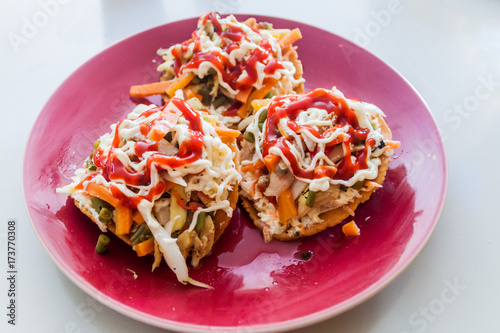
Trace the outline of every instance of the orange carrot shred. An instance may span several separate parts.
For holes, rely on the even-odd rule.
[[[348,237],[355,237],[360,235],[360,231],[355,222],[353,221],[347,223],[342,226],[342,230],[345,236]]]
[[[192,72],[186,72],[174,80],[173,80],[171,85],[169,86],[167,90],[167,94],[172,97],[174,96],[177,90],[185,88],[189,83],[196,75]]]
[[[385,144],[390,148],[392,149],[396,149],[400,147],[401,145],[402,144],[398,141],[390,140],[385,140]]]
[[[132,215],[132,211],[130,208],[121,205],[115,208],[114,215],[115,219],[114,219],[116,226],[116,234],[119,235],[125,235],[129,233],[132,225],[133,223]]]
[[[168,88],[172,83],[172,81],[160,81],[162,82],[157,82],[141,85],[137,85],[131,86],[129,93],[132,97],[140,98],[145,97],[151,96],[153,95],[164,94]]]
[[[135,210],[135,211],[132,216],[132,220],[138,225],[140,225],[144,223],[145,221],[142,215],[139,210]]]
[[[297,208],[295,204],[293,196],[291,192],[290,187],[284,191],[278,196],[278,209],[279,219],[281,223],[286,223],[291,218],[297,215]]]
[[[239,90],[236,96],[236,100],[241,102],[243,103],[247,103],[249,97],[252,91],[253,87],[248,87],[248,88],[243,90]]]
[[[107,202],[114,207],[116,207],[120,205],[121,204],[121,200],[113,196],[113,195],[108,188],[103,185],[92,182],[91,182],[87,184],[86,192],[89,194]]]
[[[236,138],[240,136],[241,134],[241,132],[239,131],[226,128],[219,127],[215,127],[216,133],[221,137],[231,137]]]
[[[137,254],[137,256],[141,257],[149,254],[153,252],[154,250],[154,241],[153,237],[135,245],[134,248]]]
[[[302,36],[300,30],[297,28],[295,28],[288,33],[282,38],[281,38],[279,42],[281,49],[283,49],[288,46],[292,44],[296,41],[302,38]]]

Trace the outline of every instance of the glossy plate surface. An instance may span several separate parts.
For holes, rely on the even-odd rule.
[[[34,228],[45,248],[64,273],[84,291],[121,313],[152,325],[179,331],[219,330],[232,331],[250,330],[265,331],[287,330],[308,325],[341,313],[374,295],[402,272],[423,248],[436,226],[443,203],[446,190],[446,165],[443,147],[434,121],[424,102],[404,78],[379,59],[348,41],[328,32],[305,24],[277,18],[257,16],[257,20],[272,22],[275,27],[300,28],[304,38],[296,43],[304,68],[307,89],[336,86],[347,96],[376,104],[385,112],[394,137],[402,143],[391,163],[384,186],[373,195],[371,200],[360,206],[354,219],[362,231],[358,238],[345,239],[339,225],[307,239],[287,243],[273,242],[265,244],[258,230],[254,228],[245,212],[238,208],[226,232],[216,245],[211,256],[207,257],[198,268],[190,270],[192,278],[212,284],[214,291],[179,284],[165,264],[151,274],[152,258],[137,258],[133,250],[113,235],[107,254],[99,255],[94,252],[95,243],[100,232],[64,195],[56,194],[55,189],[68,183],[74,171],[92,151],[94,141],[109,130],[109,125],[123,118],[139,102],[160,102],[159,98],[138,101],[128,98],[129,85],[158,81],[156,49],[187,40],[197,24],[194,18],[164,25],[133,36],[107,49],[90,60],[69,77],[52,96],[34,124],[26,149],[23,174],[25,199]],[[305,251],[313,251],[312,259],[308,261],[299,260],[295,255]],[[137,280],[129,269],[137,273]]]

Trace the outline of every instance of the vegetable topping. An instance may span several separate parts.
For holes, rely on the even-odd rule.
[[[345,98],[342,93],[334,88],[333,90],[318,89],[302,94],[272,98],[257,109],[243,136],[241,170],[243,177],[241,194],[253,201],[259,217],[268,229],[265,233],[267,242],[275,234],[286,232],[294,236],[303,235],[306,228],[322,222],[321,213],[341,207],[349,209],[346,205],[361,196],[360,192],[374,190],[381,185],[371,181],[377,178],[382,155],[391,156],[393,148],[399,147],[399,142],[390,140],[390,137],[384,137],[382,120],[383,112],[374,105]]]
[[[213,116],[207,120],[200,112],[194,110],[184,99],[182,90],[178,91],[163,107],[139,105],[126,118],[111,126],[112,132],[104,135],[96,142],[94,151],[84,164],[83,168],[77,170],[72,184],[62,188],[57,191],[71,195],[82,209],[88,213],[103,231],[108,228],[134,246],[139,257],[155,252],[156,245],[180,282],[208,286],[191,279],[187,274],[186,257],[193,256],[193,265],[198,265],[199,259],[210,252],[213,242],[204,241],[206,237],[214,239],[214,224],[205,222],[219,210],[231,217],[235,202],[230,204],[229,194],[236,189],[241,177],[235,168],[235,151],[228,144],[227,136],[234,141],[236,135],[226,128]],[[101,240],[98,247],[101,252],[103,248]]]
[[[162,93],[172,97],[176,90],[183,89],[191,95],[196,97],[210,113],[220,116],[222,122],[229,126],[235,126],[252,110],[252,100],[264,98],[267,94],[291,94],[301,91],[303,82],[301,65],[297,58],[293,44],[302,37],[298,29],[274,29],[271,24],[258,23],[250,19],[244,22],[238,22],[232,14],[222,19],[216,11],[201,16],[198,21],[198,26],[188,41],[157,51],[164,61],[157,69],[163,72],[162,80],[168,84],[156,83],[131,87],[130,94],[135,97],[143,97],[148,95]]]

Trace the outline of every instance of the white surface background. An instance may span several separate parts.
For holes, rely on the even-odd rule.
[[[34,233],[25,209],[22,191],[22,157],[29,132],[45,102],[65,78],[91,57],[116,42],[148,28],[215,10],[227,13],[250,13],[283,17],[317,26],[358,43],[391,65],[411,82],[427,102],[443,134],[448,159],[449,175],[448,194],[440,222],[430,243],[409,268],[388,287],[367,302],[335,318],[296,332],[500,332],[499,235],[500,227],[497,172],[500,162],[497,134],[500,119],[500,2],[493,0],[441,0],[269,1],[217,0],[141,1],[123,0],[61,1],[44,25],[23,36],[23,26],[44,11],[43,4],[57,0],[25,1],[2,1],[0,16],[0,90],[2,99],[0,125],[2,135],[0,207],[0,332],[158,332],[162,330],[135,321],[96,303],[67,279],[52,262]],[[14,217],[18,223],[18,268],[17,326],[7,325],[6,238],[7,220]],[[16,45],[9,40],[14,34],[27,39]],[[460,285],[456,290],[449,289],[448,284]]]

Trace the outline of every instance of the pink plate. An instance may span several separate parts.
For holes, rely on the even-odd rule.
[[[50,99],[35,122],[26,149],[23,174],[25,199],[35,231],[50,255],[61,269],[77,286],[113,309],[137,320],[163,328],[180,331],[283,331],[312,324],[339,314],[367,300],[398,276],[422,250],[436,226],[443,204],[446,188],[446,166],[443,146],[435,123],[426,105],[409,83],[384,62],[350,42],[326,31],[305,24],[272,17],[257,17],[258,21],[273,22],[275,27],[301,28],[303,39],[297,42],[307,81],[306,88],[337,86],[347,96],[374,103],[385,112],[394,137],[402,143],[391,163],[384,186],[373,195],[372,199],[360,207],[354,219],[362,231],[360,237],[348,239],[342,236],[341,227],[337,226],[303,240],[284,243],[275,241],[265,245],[259,232],[240,208],[236,210],[229,228],[199,268],[191,269],[191,277],[212,285],[216,289],[210,290],[180,285],[164,263],[156,272],[151,273],[152,258],[138,258],[133,250],[113,235],[106,255],[95,254],[94,247],[100,231],[64,195],[56,194],[54,189],[69,183],[74,170],[91,153],[94,140],[109,130],[109,125],[123,118],[139,102],[128,97],[129,86],[158,80],[156,50],[187,39],[196,26],[196,19],[189,19],[164,25],[133,36],[107,49],[90,60],[69,77]],[[308,261],[299,260],[295,255],[305,251],[313,251],[312,259]],[[128,269],[137,273],[137,280]],[[158,98],[149,101],[160,103]]]

